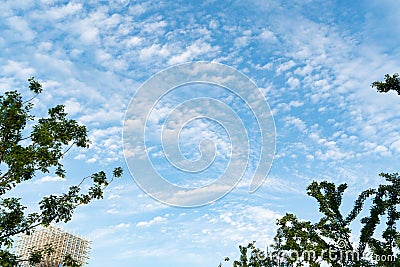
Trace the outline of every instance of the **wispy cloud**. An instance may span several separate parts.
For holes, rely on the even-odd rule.
[[[50,182],[55,182],[66,181],[66,179],[64,178],[62,178],[58,176],[45,176],[41,178],[40,179],[35,181],[34,183],[37,184],[45,183]]]

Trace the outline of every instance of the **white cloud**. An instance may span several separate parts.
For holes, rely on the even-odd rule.
[[[101,129],[97,129],[90,131],[89,136],[89,140],[91,140],[90,152],[93,153],[93,157],[87,160],[91,163],[95,162],[99,159],[103,162],[112,162],[120,160],[122,155],[121,128],[114,126],[109,128]]]
[[[299,107],[304,105],[304,102],[302,102],[298,100],[294,100],[290,102],[289,105],[289,106],[294,107]]]
[[[85,161],[88,163],[94,163],[98,160],[94,157],[90,158]]]
[[[121,223],[117,225],[114,227],[118,229],[119,228],[129,228],[130,226],[130,224],[128,223]]]
[[[391,154],[386,146],[380,145],[379,145],[375,148],[375,152],[376,152],[384,156],[391,156]]]
[[[400,153],[400,140],[393,142],[390,146],[391,149],[398,153]]]
[[[79,120],[86,124],[91,123],[93,123],[97,125],[101,123],[110,122],[120,122],[122,119],[124,114],[123,111],[119,110],[111,109],[105,109],[95,110],[91,109],[93,110],[86,110],[86,114],[81,116]]]
[[[268,29],[263,29],[259,36],[262,40],[269,41],[277,41],[277,38],[273,32]]]
[[[133,37],[129,37],[122,42],[129,48],[138,46],[142,44],[143,43],[143,39],[137,36],[131,36]]]
[[[82,110],[82,107],[80,103],[75,99],[70,99],[66,101],[65,100],[64,106],[65,104],[65,111],[72,116],[73,116],[78,113]]]
[[[209,26],[211,29],[217,29],[218,27],[218,21],[213,19],[211,21],[210,19]]]
[[[62,178],[58,176],[45,176],[41,178],[40,179],[35,181],[34,183],[37,184],[45,183],[50,182],[57,182],[61,181],[64,182],[67,180],[64,178]]]
[[[186,51],[185,51],[180,54],[172,56],[169,60],[168,63],[172,65],[189,61],[198,56],[209,52],[213,49],[212,48],[208,43],[199,42],[195,42],[195,43],[187,47]]]
[[[276,73],[279,75],[288,70],[294,67],[297,64],[292,60],[288,60],[290,61],[287,61],[283,63],[279,64],[279,65],[276,70]]]
[[[165,223],[168,220],[164,217],[158,216],[148,221],[142,221],[137,223],[136,226],[137,227],[144,227],[146,228],[151,226],[155,224]]]
[[[62,19],[68,16],[72,15],[76,13],[82,9],[82,4],[69,2],[66,5],[58,7],[53,7],[45,13],[44,17],[46,17],[49,19],[57,20]]]
[[[294,89],[300,85],[300,83],[299,79],[292,77],[290,77],[287,81],[286,83],[290,86],[290,89]]]
[[[307,127],[305,123],[299,118],[291,116],[289,116],[284,119],[285,121],[285,126],[289,128],[292,126],[293,126],[299,130],[299,131],[303,132],[307,132]]]
[[[245,47],[249,44],[250,38],[249,36],[239,36],[241,37],[237,37],[234,42],[234,45],[238,47]]]
[[[36,37],[37,33],[33,30],[30,28],[29,24],[23,17],[17,16],[14,16],[7,18],[6,22],[10,28],[14,33],[18,35],[19,36],[13,36],[14,38],[16,37],[20,40],[27,41],[31,41]]]
[[[4,65],[1,67],[4,74],[14,77],[17,77],[23,80],[24,80],[34,75],[35,71],[35,69],[26,65],[30,64],[26,62],[19,62],[11,60],[8,60],[6,65]]]
[[[152,44],[151,46],[143,48],[140,52],[139,54],[139,58],[143,61],[144,61],[158,57],[164,58],[168,56],[169,56],[170,52],[166,45],[161,46],[158,44]]]
[[[143,29],[145,32],[152,33],[162,30],[167,26],[167,23],[164,21],[155,21],[157,22],[152,22],[146,23],[144,29]]]

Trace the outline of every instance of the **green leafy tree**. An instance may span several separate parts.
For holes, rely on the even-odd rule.
[[[325,182],[313,182],[307,188],[307,194],[315,198],[319,206],[319,210],[323,215],[317,223],[298,219],[292,214],[287,214],[277,222],[278,228],[275,240],[274,249],[281,251],[285,261],[294,266],[303,266],[304,262],[312,266],[321,266],[322,261],[332,266],[400,266],[400,258],[398,252],[400,248],[400,237],[395,224],[400,220],[400,213],[398,209],[400,202],[399,194],[400,190],[400,177],[397,173],[393,174],[381,173],[380,176],[385,179],[385,183],[374,189],[368,189],[362,192],[355,201],[353,208],[347,216],[343,216],[340,210],[343,193],[347,187],[346,183],[336,187],[333,183]],[[358,247],[354,246],[350,240],[351,229],[350,225],[358,216],[363,209],[364,203],[368,198],[372,202],[369,208],[369,214],[360,220],[362,225],[359,236]],[[386,227],[378,233],[377,228],[385,218]],[[371,252],[369,257],[365,257],[367,250]]]
[[[305,220],[300,220],[293,214],[288,213],[277,221],[278,229],[270,252],[265,252],[255,247],[254,242],[250,243],[247,247],[239,246],[241,255],[239,260],[233,262],[233,267],[261,266],[304,266],[319,267],[324,263],[334,267],[345,266],[359,267],[376,266],[400,266],[399,250],[400,246],[400,235],[396,227],[396,223],[400,218],[400,213],[397,208],[400,204],[400,175],[394,174],[381,173],[380,176],[384,178],[386,183],[378,186],[378,188],[365,190],[357,198],[352,209],[348,215],[344,216],[340,210],[343,194],[347,187],[346,184],[337,185],[326,181],[318,182],[314,181],[307,188],[307,194],[316,200],[322,217],[315,223]],[[350,225],[358,216],[362,210],[367,199],[372,202],[369,208],[369,214],[360,220],[362,225],[359,236],[359,242],[357,248],[350,240],[351,229]],[[379,233],[376,228],[382,224],[382,219],[386,219],[386,228]],[[369,256],[366,251],[370,251]]]
[[[28,234],[39,226],[48,226],[52,223],[67,222],[71,220],[74,211],[78,206],[87,204],[94,199],[102,199],[104,190],[114,178],[122,176],[122,168],[118,167],[113,170],[112,177],[108,178],[105,172],[101,171],[92,174],[83,179],[78,185],[70,187],[68,191],[62,194],[46,196],[38,202],[38,212],[26,213],[27,207],[21,204],[21,198],[7,196],[7,193],[21,183],[31,180],[39,173],[52,173],[65,179],[66,173],[61,160],[72,147],[88,148],[90,143],[87,136],[87,130],[84,125],[80,125],[74,120],[68,118],[63,105],[58,105],[48,109],[48,116],[44,118],[36,118],[32,112],[33,105],[32,100],[38,95],[42,93],[42,86],[32,76],[29,80],[29,89],[34,96],[26,101],[18,91],[9,91],[0,96],[0,266],[16,266],[21,260],[18,256],[11,252],[14,237],[19,234]],[[51,253],[51,248],[43,250],[33,251],[28,261],[32,264],[39,263],[45,253]],[[66,257],[64,264],[68,266],[77,266],[72,257]],[[82,182],[91,179],[90,186],[83,192],[81,187]]]
[[[399,96],[400,94],[400,80],[399,75],[400,74],[396,73],[392,75],[386,74],[385,76],[385,80],[384,82],[380,81],[376,81],[372,83],[372,87],[378,89],[376,90],[381,93],[385,92],[384,93],[391,91],[396,91]]]
[[[284,252],[282,254],[285,260],[293,266],[304,266],[305,262],[311,266],[316,267],[320,266],[323,262],[332,266],[372,266],[370,262],[362,257],[358,250],[353,245],[350,239],[351,230],[350,225],[361,211],[364,201],[375,191],[371,190],[363,191],[356,201],[353,210],[346,216],[342,215],[340,209],[343,194],[347,187],[346,183],[338,186],[332,183],[324,181],[320,182],[313,181],[307,188],[307,194],[315,198],[319,206],[319,210],[322,215],[318,222],[314,223],[304,220],[298,220],[294,214],[287,214],[277,222],[278,227],[276,239],[280,241],[279,249]],[[273,247],[277,248],[276,243]]]
[[[277,262],[273,259],[277,259],[277,257],[273,257],[276,255],[269,255],[269,253],[263,251],[255,246],[256,241],[252,241],[246,246],[239,246],[240,256],[239,260],[234,260],[233,264],[234,267],[269,267],[276,266]],[[224,261],[230,261],[229,257],[225,257]],[[218,265],[222,267],[222,264]]]

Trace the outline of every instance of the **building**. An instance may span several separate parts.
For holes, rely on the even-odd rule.
[[[49,246],[51,247],[53,251],[50,255],[44,255],[41,263],[34,267],[61,267],[64,257],[69,254],[80,264],[85,267],[89,258],[90,242],[80,237],[68,233],[57,227],[49,226],[49,227],[37,229],[29,235],[21,235],[16,246],[16,253],[21,259],[26,260],[28,259],[31,252],[32,251],[43,249]],[[18,266],[25,267],[30,267],[27,262],[23,262]]]

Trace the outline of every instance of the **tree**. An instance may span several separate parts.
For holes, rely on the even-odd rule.
[[[254,242],[250,242],[247,246],[239,246],[240,254],[241,252],[240,259],[233,262],[233,266],[236,267],[270,267],[275,266],[279,263],[274,260],[274,259],[273,255],[269,255],[269,253],[268,252],[264,252],[260,249],[255,246],[256,241],[252,241]],[[230,260],[227,256],[224,261],[228,261]]]
[[[333,183],[325,182],[313,182],[307,189],[307,194],[313,197],[317,200],[322,217],[316,224],[308,221],[299,221],[294,214],[286,214],[278,223],[277,237],[284,241],[280,249],[285,251],[285,259],[295,266],[299,266],[303,263],[308,263],[312,266],[321,266],[322,261],[332,266],[389,266],[400,263],[399,256],[396,252],[399,247],[394,241],[399,238],[395,228],[395,224],[399,217],[396,208],[400,200],[396,195],[400,188],[400,178],[397,174],[389,175],[383,173],[379,175],[385,178],[388,183],[380,185],[377,189],[369,189],[362,192],[354,203],[354,207],[347,216],[343,216],[340,210],[343,193],[347,187],[346,183],[336,187]],[[362,210],[365,202],[368,198],[372,199],[369,215],[361,219],[362,227],[359,236],[358,248],[350,240],[351,231],[350,224],[355,220]],[[381,234],[382,242],[375,237],[379,235],[377,227],[384,215],[387,215],[386,227]],[[370,257],[365,257],[367,247],[371,252]],[[289,253],[295,251],[295,255]]]
[[[71,147],[88,148],[90,143],[87,136],[87,130],[84,125],[80,125],[74,120],[68,118],[63,105],[58,105],[48,109],[48,117],[37,119],[32,112],[33,104],[32,100],[43,92],[42,85],[32,77],[29,81],[29,90],[34,95],[31,99],[24,101],[22,95],[17,91],[9,91],[0,96],[0,266],[15,266],[22,260],[10,250],[13,246],[13,239],[16,235],[24,233],[28,234],[40,226],[48,227],[51,223],[66,222],[71,220],[74,211],[78,206],[87,204],[94,199],[102,199],[104,190],[114,178],[122,176],[122,168],[118,167],[113,170],[112,178],[108,179],[105,171],[100,171],[83,178],[78,185],[69,187],[68,192],[57,195],[45,196],[38,204],[38,212],[26,213],[27,207],[21,204],[21,198],[7,197],[7,193],[21,183],[31,180],[39,173],[53,173],[61,178],[66,178],[66,172],[61,161]],[[29,260],[30,264],[40,263],[43,253],[51,253],[51,248],[45,250],[33,251]],[[83,181],[91,179],[91,186],[83,193],[81,187]],[[66,266],[77,266],[71,257],[66,257],[65,262]]]
[[[399,250],[400,246],[400,234],[397,230],[396,223],[400,218],[400,213],[397,209],[400,204],[400,174],[394,174],[380,173],[381,177],[385,178],[387,183],[380,185],[375,189],[368,189],[362,192],[355,201],[353,208],[347,216],[343,215],[340,210],[343,194],[347,187],[346,183],[338,186],[326,181],[318,182],[314,181],[307,188],[307,194],[315,199],[319,206],[319,210],[322,215],[318,222],[314,223],[306,220],[300,220],[293,214],[288,213],[276,222],[278,227],[271,252],[265,252],[255,247],[253,242],[246,247],[239,246],[241,256],[239,261],[234,261],[233,267],[261,266],[304,266],[307,262],[308,266],[317,267],[324,263],[334,267],[345,266],[361,267],[372,266],[400,266]],[[367,199],[371,199],[372,203],[369,209],[369,215],[361,219],[362,227],[359,236],[358,248],[350,240],[351,229],[350,225],[357,217],[363,209],[364,204]],[[377,238],[377,228],[383,218],[386,218],[386,227],[380,234],[380,239]],[[249,247],[251,250],[249,257],[248,253]],[[365,251],[370,250],[370,255]]]
[[[337,186],[333,183],[325,181],[320,182],[314,181],[307,188],[307,194],[316,200],[322,217],[315,223],[305,220],[300,220],[293,214],[288,213],[276,222],[278,227],[271,253],[263,252],[259,249],[254,247],[254,242],[248,245],[252,250],[249,259],[247,250],[240,246],[241,256],[239,261],[234,261],[234,266],[281,266],[304,266],[319,267],[323,262],[331,266],[351,266],[355,267],[368,266],[400,266],[400,233],[397,229],[397,223],[400,219],[400,175],[396,173],[380,173],[380,177],[384,178],[384,182],[376,188],[370,188],[360,193],[354,204],[353,208],[347,216],[343,215],[340,209],[343,198],[343,194],[347,188],[346,183]],[[386,74],[384,82],[376,81],[372,83],[372,88],[376,87],[379,92],[396,91],[400,96],[400,83],[399,74],[392,75]],[[357,246],[351,242],[350,235],[352,231],[350,225],[360,214],[365,209],[364,205],[368,199],[371,203],[368,208],[369,214],[360,220],[362,226],[359,235],[359,241]],[[262,257],[252,257],[254,253],[261,255],[269,254],[270,260],[267,265]],[[377,230],[383,225],[387,225],[381,230]],[[385,224],[381,222],[385,219]]]
[[[381,93],[385,93],[391,91],[396,91],[399,96],[400,94],[400,80],[398,72],[392,75],[392,76],[388,74],[385,75],[385,80],[384,82],[380,81],[377,81],[373,82],[371,86],[374,88],[377,88],[377,91]]]

